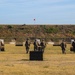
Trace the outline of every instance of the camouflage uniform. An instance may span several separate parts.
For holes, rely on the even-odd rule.
[[[74,53],[75,51],[75,40],[72,44],[73,48]]]
[[[43,53],[46,46],[46,44],[44,40],[42,40],[40,44],[41,48],[41,51],[43,51]]]
[[[1,52],[2,42],[2,41],[0,41],[0,50]]]
[[[25,43],[26,51],[27,54],[29,51],[30,46],[30,42],[28,38]]]
[[[38,44],[36,40],[35,40],[33,44],[34,46],[34,51],[37,51],[38,49]]]
[[[63,41],[60,45],[62,50],[62,53],[65,54],[66,52],[65,51],[66,45]]]

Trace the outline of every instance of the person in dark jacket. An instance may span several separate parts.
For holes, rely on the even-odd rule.
[[[28,38],[27,39],[25,43],[26,51],[27,54],[29,52],[30,44],[30,42]]]
[[[66,43],[62,41],[62,43],[60,44],[62,51],[63,54],[66,54],[65,50],[66,46]]]

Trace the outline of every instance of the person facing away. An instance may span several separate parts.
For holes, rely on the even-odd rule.
[[[46,46],[46,42],[44,40],[43,38],[40,44],[41,48],[41,51],[45,52],[44,51]]]
[[[34,46],[34,51],[37,51],[38,49],[38,44],[36,38],[33,44]]]
[[[0,41],[0,50],[1,52],[2,41]]]
[[[72,42],[73,51],[75,52],[75,41]]]
[[[27,39],[25,43],[26,51],[27,54],[29,52],[30,44],[30,42],[28,38]]]
[[[66,46],[66,43],[62,41],[62,43],[60,44],[62,51],[63,54],[66,54],[65,50]]]

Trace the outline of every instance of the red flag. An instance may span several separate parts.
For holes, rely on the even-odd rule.
[[[34,20],[35,22],[35,19]]]

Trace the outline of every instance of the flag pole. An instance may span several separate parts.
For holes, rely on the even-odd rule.
[[[35,35],[34,36],[36,40],[36,30],[34,31]],[[33,22],[34,20],[34,26],[35,24],[36,19],[34,17]]]

